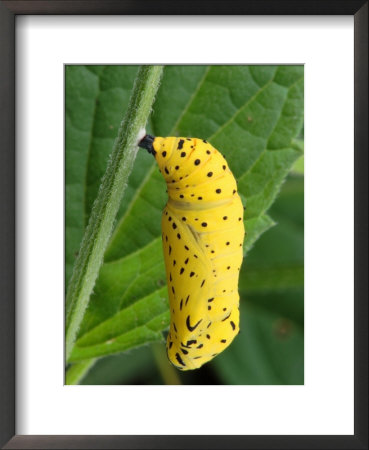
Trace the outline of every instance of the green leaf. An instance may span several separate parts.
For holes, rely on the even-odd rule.
[[[175,127],[180,135],[204,137],[226,155],[229,165],[240,180],[239,192],[256,206],[262,201],[262,213],[271,204],[292,164],[302,153],[295,149],[281,149],[276,156],[267,147],[269,138],[276,129],[285,142],[292,139],[300,128],[303,118],[303,67],[299,65],[297,73],[294,67],[291,88],[273,82],[274,75],[288,84],[284,70],[271,66],[239,67],[212,66],[206,70],[191,98],[186,91],[186,98],[189,102]],[[105,257],[106,261],[117,259],[145,245],[160,234],[161,211],[166,202],[165,183],[152,162],[152,171],[144,178],[128,208],[129,213],[122,218],[115,231]],[[175,91],[164,92],[167,74],[173,75],[178,69],[174,65],[166,68],[157,100],[159,102],[162,95],[173,98]],[[280,126],[285,110],[294,120],[294,126],[290,131]],[[154,112],[153,123],[153,130],[156,135],[161,135],[161,115],[158,119]],[[249,178],[258,179],[258,191],[249,192]],[[270,175],[274,168],[276,172],[274,180],[270,182]],[[299,93],[300,104],[295,100],[297,88]],[[228,112],[227,116],[220,112],[225,108]],[[182,99],[183,94],[180,90],[177,98]],[[268,170],[263,176],[263,166]],[[238,82],[243,75],[243,83]],[[251,212],[255,216],[255,206]],[[290,90],[294,92],[291,100]],[[218,86],[224,80],[224,86]],[[265,83],[261,88],[258,83]],[[256,196],[251,201],[250,196]],[[219,83],[215,82],[219,76]]]
[[[81,384],[88,385],[108,385],[131,384],[141,384],[146,376],[155,377],[156,373],[154,359],[151,350],[149,346],[142,346],[131,351],[99,359],[93,368],[83,379]],[[84,363],[77,363],[73,365],[79,366]]]
[[[70,278],[73,266],[82,238],[85,225],[84,195],[85,189],[85,175],[88,159],[88,154],[94,122],[94,112],[99,89],[99,78],[84,66],[66,66],[65,79],[66,86],[65,113],[66,144],[65,191],[66,198],[65,219],[66,232],[65,277],[67,283]]]
[[[304,156],[301,156],[296,162],[293,166],[291,170],[292,173],[297,174],[303,175],[304,173]]]
[[[293,144],[303,124],[303,66],[167,66],[153,109],[151,132],[157,136],[178,135],[206,138],[226,156],[228,163],[238,180],[239,193],[246,202],[245,225],[247,232],[244,248],[245,255],[262,234],[274,225],[274,217],[267,214],[293,164],[303,152]],[[105,256],[105,260],[84,318],[72,356],[73,361],[120,352],[145,343],[162,339],[162,331],[168,327],[168,310],[165,277],[160,238],[161,212],[166,202],[166,186],[151,156],[142,151],[138,156],[127,186],[127,196],[120,208],[118,220]],[[95,109],[91,108],[90,116],[92,140],[89,158],[85,158],[85,165],[78,169],[81,176],[84,194],[79,187],[79,204],[67,195],[66,208],[71,211],[71,221],[88,213],[106,163],[112,138],[112,131],[117,125],[115,93],[123,105],[125,92],[136,68],[121,66],[109,66],[90,75],[99,80],[92,95],[99,100]],[[73,255],[73,243],[67,234],[67,253]],[[70,106],[77,109],[83,106],[78,103]],[[79,68],[81,72],[92,70]],[[67,154],[72,150],[67,145]]]

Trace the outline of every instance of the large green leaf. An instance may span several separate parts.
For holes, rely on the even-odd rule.
[[[66,281],[69,280],[71,274],[76,252],[78,251],[85,225],[85,176],[88,160],[88,155],[94,123],[94,112],[99,89],[99,81],[97,76],[84,66],[67,66],[65,75],[66,95],[65,103],[66,107],[65,117],[66,143],[65,191],[66,199],[65,217],[66,237],[66,251],[65,260]]]
[[[301,150],[292,144],[301,129],[303,118],[303,66],[167,66],[156,102],[150,126],[155,135],[181,135],[206,138],[225,155],[230,166],[238,180],[239,192],[246,201],[245,225],[247,232],[244,249],[246,253],[262,233],[275,223],[266,213],[278,193],[280,187],[295,161],[301,156]],[[161,212],[166,201],[165,184],[151,156],[141,151],[138,156],[112,238],[71,358],[71,362],[119,352],[149,342],[162,339],[162,332],[169,324],[164,268],[160,240]],[[74,171],[74,179],[67,174],[66,209],[67,226],[74,230],[74,237],[70,239],[68,227],[66,247],[67,277],[95,195],[129,94],[137,68],[132,66],[89,67],[67,69],[66,118],[67,147],[66,152],[66,168]],[[85,129],[79,133],[79,117],[85,116]],[[75,139],[79,145],[71,146],[73,129],[77,129]],[[78,153],[79,160],[73,168],[73,153]],[[89,94],[79,95],[80,84]],[[83,99],[90,95],[89,102]]]

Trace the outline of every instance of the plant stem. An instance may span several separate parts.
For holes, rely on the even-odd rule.
[[[96,361],[96,359],[92,358],[81,362],[73,364],[66,372],[66,376],[65,383],[67,385],[74,385],[79,384],[79,383],[85,376]]]
[[[166,353],[164,349],[163,343],[152,343],[152,349],[157,366],[165,385],[182,385],[181,381],[176,369],[169,362]]]
[[[69,358],[81,323],[97,278],[106,248],[113,229],[113,225],[138,149],[137,145],[140,133],[145,126],[150,113],[153,102],[159,86],[164,66],[141,66],[138,72],[133,89],[127,112],[120,126],[107,167],[106,171],[101,183],[98,194],[93,206],[88,224],[85,231],[78,256],[76,260],[66,296],[66,361]]]

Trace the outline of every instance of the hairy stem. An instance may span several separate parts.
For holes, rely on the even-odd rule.
[[[79,384],[79,383],[86,375],[90,369],[95,363],[96,359],[93,358],[74,364],[70,366],[66,373],[65,384],[68,385],[74,385]]]
[[[67,362],[73,348],[75,340],[97,278],[106,248],[113,229],[113,224],[131,172],[136,155],[139,136],[145,126],[150,113],[153,102],[159,86],[162,73],[164,66],[142,66],[139,70],[133,89],[127,112],[120,126],[107,167],[91,212],[90,218],[83,237],[79,253],[74,266],[66,297],[66,358]]]

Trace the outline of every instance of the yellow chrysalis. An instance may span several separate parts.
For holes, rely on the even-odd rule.
[[[198,368],[225,349],[239,332],[239,303],[238,284],[239,272],[243,257],[243,241],[245,232],[243,221],[243,206],[237,191],[236,181],[223,156],[205,140],[193,138],[157,137],[147,135],[140,141],[139,146],[145,148],[154,155],[160,170],[167,184],[169,198],[162,215],[162,236],[171,315],[170,328],[167,340],[167,352],[169,360],[180,370],[189,370]]]

